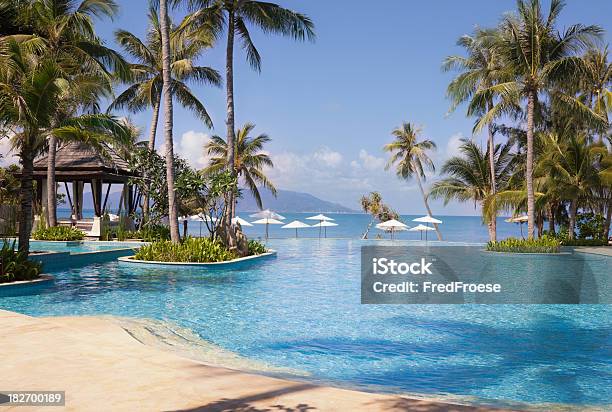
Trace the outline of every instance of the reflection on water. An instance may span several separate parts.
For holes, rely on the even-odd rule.
[[[478,398],[539,403],[549,402],[582,405],[607,405],[612,397],[612,307],[604,305],[360,305],[360,241],[332,240],[313,241],[273,240],[268,244],[279,251],[278,258],[246,270],[208,270],[141,267],[117,263],[100,264],[56,273],[56,283],[30,295],[0,297],[0,307],[32,315],[91,315],[102,314],[169,321],[194,332],[200,337],[224,349],[267,365],[306,372],[314,380],[377,390],[473,396]],[[609,273],[610,257],[583,255],[591,273]]]

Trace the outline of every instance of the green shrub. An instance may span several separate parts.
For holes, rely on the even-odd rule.
[[[577,239],[569,240],[571,239],[566,239],[561,241],[562,245],[567,246],[607,246],[609,242],[604,239]]]
[[[262,254],[267,252],[267,248],[261,243],[255,240],[250,240],[249,239],[248,244],[249,255],[257,255]]]
[[[2,248],[0,250],[0,283],[4,283],[16,281],[32,280],[38,278],[42,270],[42,265],[28,260],[27,256],[23,253],[15,250],[15,240],[13,243],[3,242]]]
[[[548,236],[544,236],[538,239],[525,239],[509,238],[501,241],[493,242],[488,242],[486,249],[488,251],[515,253],[559,253],[560,251],[561,242],[554,238]]]
[[[36,240],[66,241],[71,241],[82,240],[84,237],[84,233],[81,231],[75,228],[64,226],[57,226],[55,227],[41,227],[32,233],[32,238]]]
[[[165,240],[157,241],[142,247],[135,253],[135,258],[139,260],[151,261],[174,262],[185,262],[202,263],[221,262],[231,260],[237,257],[235,253],[231,252],[219,241],[214,241],[208,238],[195,238],[189,237],[180,243],[175,243]]]

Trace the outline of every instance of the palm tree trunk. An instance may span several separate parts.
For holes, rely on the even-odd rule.
[[[157,128],[161,103],[161,95],[158,95],[156,98],[153,109],[153,114],[151,122],[149,139],[148,148],[151,151],[155,150],[155,145]]]
[[[533,184],[533,163],[534,159],[533,150],[534,128],[534,115],[535,95],[534,91],[529,91],[528,97],[527,118],[527,147],[526,170],[527,200],[528,232],[528,239],[534,239],[535,217],[535,202]]]
[[[607,206],[606,218],[604,224],[603,233],[604,239],[608,239],[610,235],[609,235],[612,218],[612,204],[608,203]]]
[[[417,171],[415,174],[419,189],[420,189],[423,199],[425,207],[427,211],[428,215],[432,216],[431,210],[428,203],[427,197],[424,191],[419,173]],[[442,237],[441,233],[439,229],[438,224],[433,224],[437,234],[437,237],[439,241],[443,240]],[[416,171],[420,170],[415,166],[413,164],[413,169]]]
[[[161,103],[161,94],[156,97],[153,109],[153,115],[150,128],[150,133],[148,147],[149,151],[155,151],[155,145],[156,135],[158,124],[159,114]],[[149,200],[149,196],[146,192],[143,198],[143,221],[146,221],[148,218],[150,209]]]
[[[576,199],[572,199],[570,203],[569,216],[569,231],[568,235],[569,239],[575,239],[574,232],[576,224],[577,205],[577,201]]]
[[[496,185],[495,162],[495,152],[494,137],[493,124],[489,122],[488,129],[488,136],[489,158],[490,173],[491,187],[491,195],[494,196],[496,192]],[[491,241],[496,241],[496,221],[497,213],[495,213],[489,223],[489,233]],[[492,104],[490,101],[488,104],[488,111],[492,110]]]
[[[553,204],[549,204],[548,206],[547,204],[547,218],[549,226],[548,230],[549,234],[554,236],[556,234],[555,223],[554,206]]]
[[[162,47],[163,92],[164,100],[164,129],[166,153],[166,172],[168,192],[169,216],[169,223],[171,239],[175,243],[180,241],[180,235],[178,225],[178,212],[175,188],[173,141],[173,115],[172,98],[170,90],[171,83],[170,60],[169,27],[168,23],[167,4],[167,0],[160,0],[160,23]]]
[[[56,152],[57,140],[55,136],[51,135],[49,138],[48,143],[49,147],[48,152],[47,177],[47,208],[48,224],[50,227],[57,226],[56,196]]]
[[[29,144],[24,144],[20,154],[22,165],[22,171],[20,193],[19,228],[18,240],[19,242],[19,251],[29,255],[29,243],[32,226],[33,178],[33,156]]]
[[[235,165],[235,119],[233,67],[233,58],[235,27],[235,15],[233,10],[230,9],[228,19],[228,33],[226,53],[226,82],[227,104],[227,118],[226,122],[227,130],[227,166],[234,176],[236,172],[234,165]],[[231,196],[229,212],[229,220],[235,216],[235,200],[233,194]]]

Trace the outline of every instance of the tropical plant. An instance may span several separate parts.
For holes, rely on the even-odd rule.
[[[178,243],[170,241],[157,241],[142,247],[135,253],[135,259],[149,261],[174,262],[206,263],[221,262],[231,260],[237,258],[236,254],[228,250],[224,244],[220,241],[207,238],[196,238],[188,237],[182,241]]]
[[[249,239],[248,244],[249,255],[257,255],[262,254],[268,252],[268,251],[265,245],[255,240],[250,240]]]
[[[494,222],[497,215],[496,211],[492,209],[487,210],[484,206],[485,201],[495,195],[496,191],[491,185],[494,180],[500,189],[504,189],[508,183],[512,173],[514,164],[514,156],[511,151],[511,144],[497,145],[492,156],[489,152],[489,145],[485,153],[474,141],[467,139],[462,139],[462,143],[459,149],[461,155],[452,157],[446,161],[442,167],[441,173],[451,176],[434,183],[429,194],[429,198],[443,198],[446,205],[450,200],[457,200],[461,202],[473,202],[475,207],[480,206],[483,212],[483,219],[488,226],[490,241],[496,241]],[[491,179],[489,165],[491,156],[493,159],[495,179]]]
[[[258,184],[268,189],[276,196],[276,188],[264,173],[264,167],[273,168],[273,163],[268,154],[263,151],[264,145],[271,140],[267,135],[263,134],[251,138],[250,134],[256,125],[248,123],[236,131],[234,167],[238,176],[243,182],[253,195],[259,208],[263,210],[263,205],[259,191]],[[226,141],[221,137],[216,135],[206,144],[205,149],[208,154],[213,156],[210,160],[209,165],[205,170],[206,174],[217,173],[227,168],[228,150],[228,146]]]
[[[399,219],[399,214],[393,210],[387,205],[383,203],[380,193],[376,192],[371,192],[369,195],[361,197],[360,202],[361,207],[364,212],[371,215],[371,219],[361,239],[367,239],[368,237],[369,231],[376,220],[383,222],[392,219]]]
[[[16,206],[19,202],[19,192],[20,186],[19,179],[14,176],[19,173],[19,167],[16,165],[9,165],[6,167],[0,167],[0,205],[11,205]]]
[[[137,62],[130,65],[132,76],[128,79],[130,86],[118,96],[109,107],[109,111],[125,108],[132,112],[139,112],[149,108],[153,109],[148,146],[150,150],[154,150],[162,94],[163,76],[161,44],[161,28],[157,10],[151,8],[148,15],[149,25],[146,39],[142,40],[127,30],[119,30],[115,32],[116,42]],[[195,65],[195,61],[207,49],[211,47],[213,39],[200,36],[194,39],[189,39],[173,26],[169,20],[170,28],[170,44],[171,88],[174,98],[183,106],[191,110],[209,127],[213,126],[212,120],[205,106],[193,93],[187,83],[202,84],[210,84],[216,86],[221,85],[221,77],[217,71],[209,67]]]
[[[608,62],[608,46],[602,49],[591,49],[587,51],[583,57],[583,69],[580,74],[579,83],[579,100],[583,101],[587,106],[591,107],[594,112],[604,120],[604,124],[595,130],[599,136],[599,142],[603,144],[604,136],[608,138],[609,143],[612,143],[610,139],[609,128],[610,122],[609,115],[612,111],[612,92],[610,88],[612,81],[612,63]]]
[[[152,242],[160,240],[170,240],[170,233],[168,227],[163,225],[154,224],[150,224],[145,226],[141,229],[136,231],[131,231],[126,234],[127,238],[136,239],[141,239],[147,242]]]
[[[194,12],[184,20],[184,26],[190,28],[195,35],[201,35],[202,30],[207,37],[211,32],[218,37],[227,28],[226,61],[227,123],[227,165],[235,166],[235,121],[234,92],[234,45],[236,35],[240,39],[248,61],[252,68],[259,71],[261,66],[261,57],[252,40],[248,25],[253,25],[259,28],[265,33],[272,33],[291,37],[296,40],[315,39],[314,24],[306,15],[286,9],[274,3],[252,0],[184,0],[188,7]],[[233,198],[228,217],[230,219],[235,215]],[[238,172],[232,169],[233,174]]]
[[[30,261],[26,252],[15,250],[15,240],[11,243],[4,241],[0,250],[0,283],[4,283],[18,281],[23,281],[32,280],[38,278],[42,270],[42,266],[40,263]]]
[[[166,180],[168,199],[168,206],[169,212],[168,217],[172,243],[179,243],[180,237],[178,225],[178,205],[175,190],[175,170],[173,142],[173,101],[171,73],[170,25],[167,4],[167,0],[159,0],[160,29],[160,33],[162,65],[162,93],[164,100],[164,124],[166,172]]]
[[[494,46],[498,32],[494,30],[476,29],[474,36],[464,35],[458,40],[457,44],[465,49],[467,56],[448,56],[443,63],[443,70],[448,71],[452,70],[460,72],[447,87],[447,95],[452,102],[451,110],[455,110],[459,104],[469,102],[467,115],[481,117],[493,108],[495,95],[491,95],[486,99],[473,99],[475,94],[492,86],[506,81],[511,77],[505,70],[497,50]],[[494,150],[495,144],[494,140],[495,130],[492,118],[487,120],[488,141],[489,169],[490,187],[493,195],[497,188],[495,168]],[[496,219],[490,219],[489,230],[491,240],[496,241]],[[515,107],[510,106],[506,111]]]
[[[508,238],[501,241],[497,241],[495,242],[491,241],[487,243],[486,248],[487,251],[511,253],[560,253],[561,242],[554,237],[544,236],[537,239],[524,239]]]
[[[52,128],[60,127],[67,119],[75,116],[80,109],[89,108],[96,111],[99,97],[110,95],[114,74],[127,75],[125,63],[118,54],[104,45],[95,34],[93,17],[113,17],[117,10],[117,4],[111,0],[84,0],[78,3],[58,0],[25,0],[13,3],[12,12],[17,27],[12,34],[13,39],[26,47],[38,57],[46,58],[55,62],[64,80],[63,84],[58,84],[62,89],[56,102],[56,110],[51,123]],[[57,225],[56,206],[55,155],[58,142],[57,136],[51,133],[47,137],[48,141],[47,200],[47,212],[51,226]]]
[[[498,101],[479,121],[475,129],[479,130],[504,113],[507,108],[522,100],[525,101],[527,145],[525,172],[527,199],[528,237],[533,239],[535,224],[535,201],[533,175],[534,163],[534,152],[533,148],[536,113],[541,112],[541,105],[547,94],[554,93],[557,100],[573,110],[574,115],[592,123],[602,124],[604,120],[573,95],[564,93],[557,86],[564,83],[575,81],[582,70],[582,61],[578,55],[582,51],[592,47],[601,36],[603,30],[597,26],[571,25],[562,33],[557,30],[556,25],[558,17],[564,6],[563,0],[551,0],[548,16],[543,15],[540,0],[517,0],[517,14],[510,14],[505,16],[499,28],[500,32],[495,47],[505,67],[512,75],[512,80],[493,85],[474,94],[473,102],[488,101],[497,96]]]
[[[428,152],[436,149],[436,145],[432,140],[428,139],[419,140],[420,129],[409,123],[404,122],[402,126],[393,130],[392,133],[395,138],[393,142],[385,145],[383,149],[392,155],[386,166],[386,170],[395,165],[397,177],[407,180],[415,176],[428,215],[432,215],[428,200],[428,196],[423,187],[421,179],[425,180],[425,170],[435,171],[435,167],[433,162],[429,156]],[[442,236],[437,224],[434,224],[438,239],[442,241]]]
[[[73,241],[80,240],[84,239],[84,233],[80,230],[76,228],[65,226],[58,226],[44,227],[44,225],[32,232],[32,238],[36,240],[59,241]]]

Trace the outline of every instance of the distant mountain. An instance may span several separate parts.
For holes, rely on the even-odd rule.
[[[357,213],[357,211],[336,203],[331,202],[320,199],[310,194],[285,190],[278,190],[276,199],[268,190],[262,190],[261,192],[263,207],[269,209],[279,212],[316,212],[339,213]],[[243,198],[238,200],[237,209],[238,212],[245,212],[258,211],[259,209],[254,198],[248,190],[243,190]]]
[[[349,213],[359,213],[354,210],[339,204],[323,200],[307,193],[303,193],[285,190],[278,190],[276,199],[268,190],[262,190],[262,199],[264,207],[279,212],[304,212]],[[253,197],[249,191],[243,190],[243,198],[238,200],[237,211],[244,212],[258,211],[259,209]],[[107,204],[107,208],[115,212],[118,207],[121,192],[109,193]],[[90,192],[85,192],[83,197],[84,209],[93,209],[93,204],[92,197]]]

